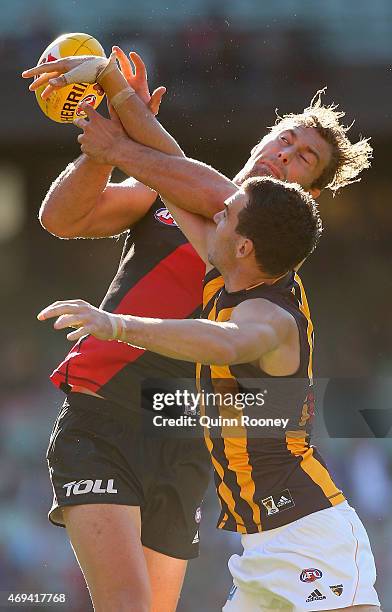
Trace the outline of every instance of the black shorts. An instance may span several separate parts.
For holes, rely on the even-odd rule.
[[[69,395],[60,412],[54,425],[47,453],[48,466],[54,493],[53,505],[49,513],[49,519],[54,525],[64,526],[61,508],[66,506],[103,503],[136,506],[141,507],[142,533],[142,543],[147,547],[174,558],[189,559],[197,557],[199,550],[199,524],[201,516],[201,504],[210,479],[210,459],[203,439],[168,439],[144,436],[134,415],[126,419],[118,416],[118,406],[105,400],[84,394],[75,393]]]

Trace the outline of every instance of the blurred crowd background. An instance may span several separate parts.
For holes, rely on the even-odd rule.
[[[357,391],[335,407],[345,421],[344,409],[356,410],[356,397],[369,397],[365,391],[376,384],[378,409],[389,415],[392,329],[390,313],[392,278],[390,273],[392,221],[390,159],[392,79],[392,3],[388,0],[279,0],[169,0],[114,0],[109,1],[14,0],[2,5],[0,26],[0,259],[1,342],[0,347],[0,500],[0,591],[66,593],[70,612],[91,610],[84,583],[64,531],[48,524],[46,514],[52,498],[44,456],[50,430],[61,399],[46,377],[68,348],[65,336],[36,321],[35,313],[55,299],[80,297],[98,305],[116,268],[123,240],[61,241],[44,232],[37,219],[37,211],[49,185],[70,160],[78,156],[77,128],[54,124],[44,117],[19,74],[25,68],[34,65],[48,43],[64,31],[86,32],[98,38],[109,53],[112,44],[139,51],[147,63],[152,87],[164,84],[168,90],[159,117],[189,155],[207,162],[232,177],[246,160],[250,149],[275,120],[275,108],[281,113],[299,111],[308,104],[316,90],[328,85],[325,102],[338,102],[346,112],[353,139],[361,135],[371,136],[375,154],[374,163],[361,182],[345,189],[334,198],[327,192],[319,199],[326,232],[318,249],[301,274],[306,286],[316,328],[316,374],[324,379],[349,380]],[[378,567],[377,585],[384,612],[392,612],[392,518],[392,450],[387,429],[378,439],[366,425],[360,433],[347,431],[344,437],[315,436],[330,467],[368,529]],[[191,562],[178,612],[216,612],[224,602],[230,583],[225,561],[239,546],[238,537],[215,531],[217,507],[211,490],[204,511],[200,560]],[[374,408],[372,399],[364,407]],[[319,403],[321,421],[324,404]]]

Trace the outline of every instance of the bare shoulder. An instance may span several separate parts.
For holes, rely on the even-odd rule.
[[[294,317],[286,310],[280,306],[264,298],[246,299],[233,309],[231,320],[235,322],[252,322],[272,326],[281,335],[288,335],[290,332],[297,331],[297,325]]]

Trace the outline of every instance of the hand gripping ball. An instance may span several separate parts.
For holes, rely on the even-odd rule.
[[[52,120],[59,123],[72,123],[76,117],[84,117],[85,113],[79,109],[80,102],[85,102],[97,108],[105,96],[100,94],[100,89],[96,84],[81,83],[77,84],[71,84],[53,92],[46,101],[41,98],[41,94],[47,85],[43,85],[37,89],[35,93],[37,101],[44,114]],[[59,37],[47,47],[39,59],[38,64],[47,63],[65,57],[83,55],[88,55],[105,56],[105,51],[99,42],[90,35],[82,33],[71,33],[64,34]],[[47,70],[50,71],[49,65]]]

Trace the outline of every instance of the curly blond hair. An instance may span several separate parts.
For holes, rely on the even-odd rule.
[[[309,105],[302,113],[296,114],[292,113],[281,116],[276,111],[277,117],[275,125],[271,127],[271,131],[279,131],[296,127],[314,127],[322,138],[331,145],[332,151],[331,160],[320,176],[314,182],[310,187],[320,189],[328,188],[335,193],[341,188],[361,180],[358,176],[363,170],[370,167],[373,154],[373,149],[369,142],[369,138],[360,137],[358,142],[352,143],[346,134],[354,123],[346,127],[339,122],[345,116],[345,112],[338,110],[338,105],[334,104],[325,107],[322,102],[322,95],[326,92],[326,87],[316,92]]]

